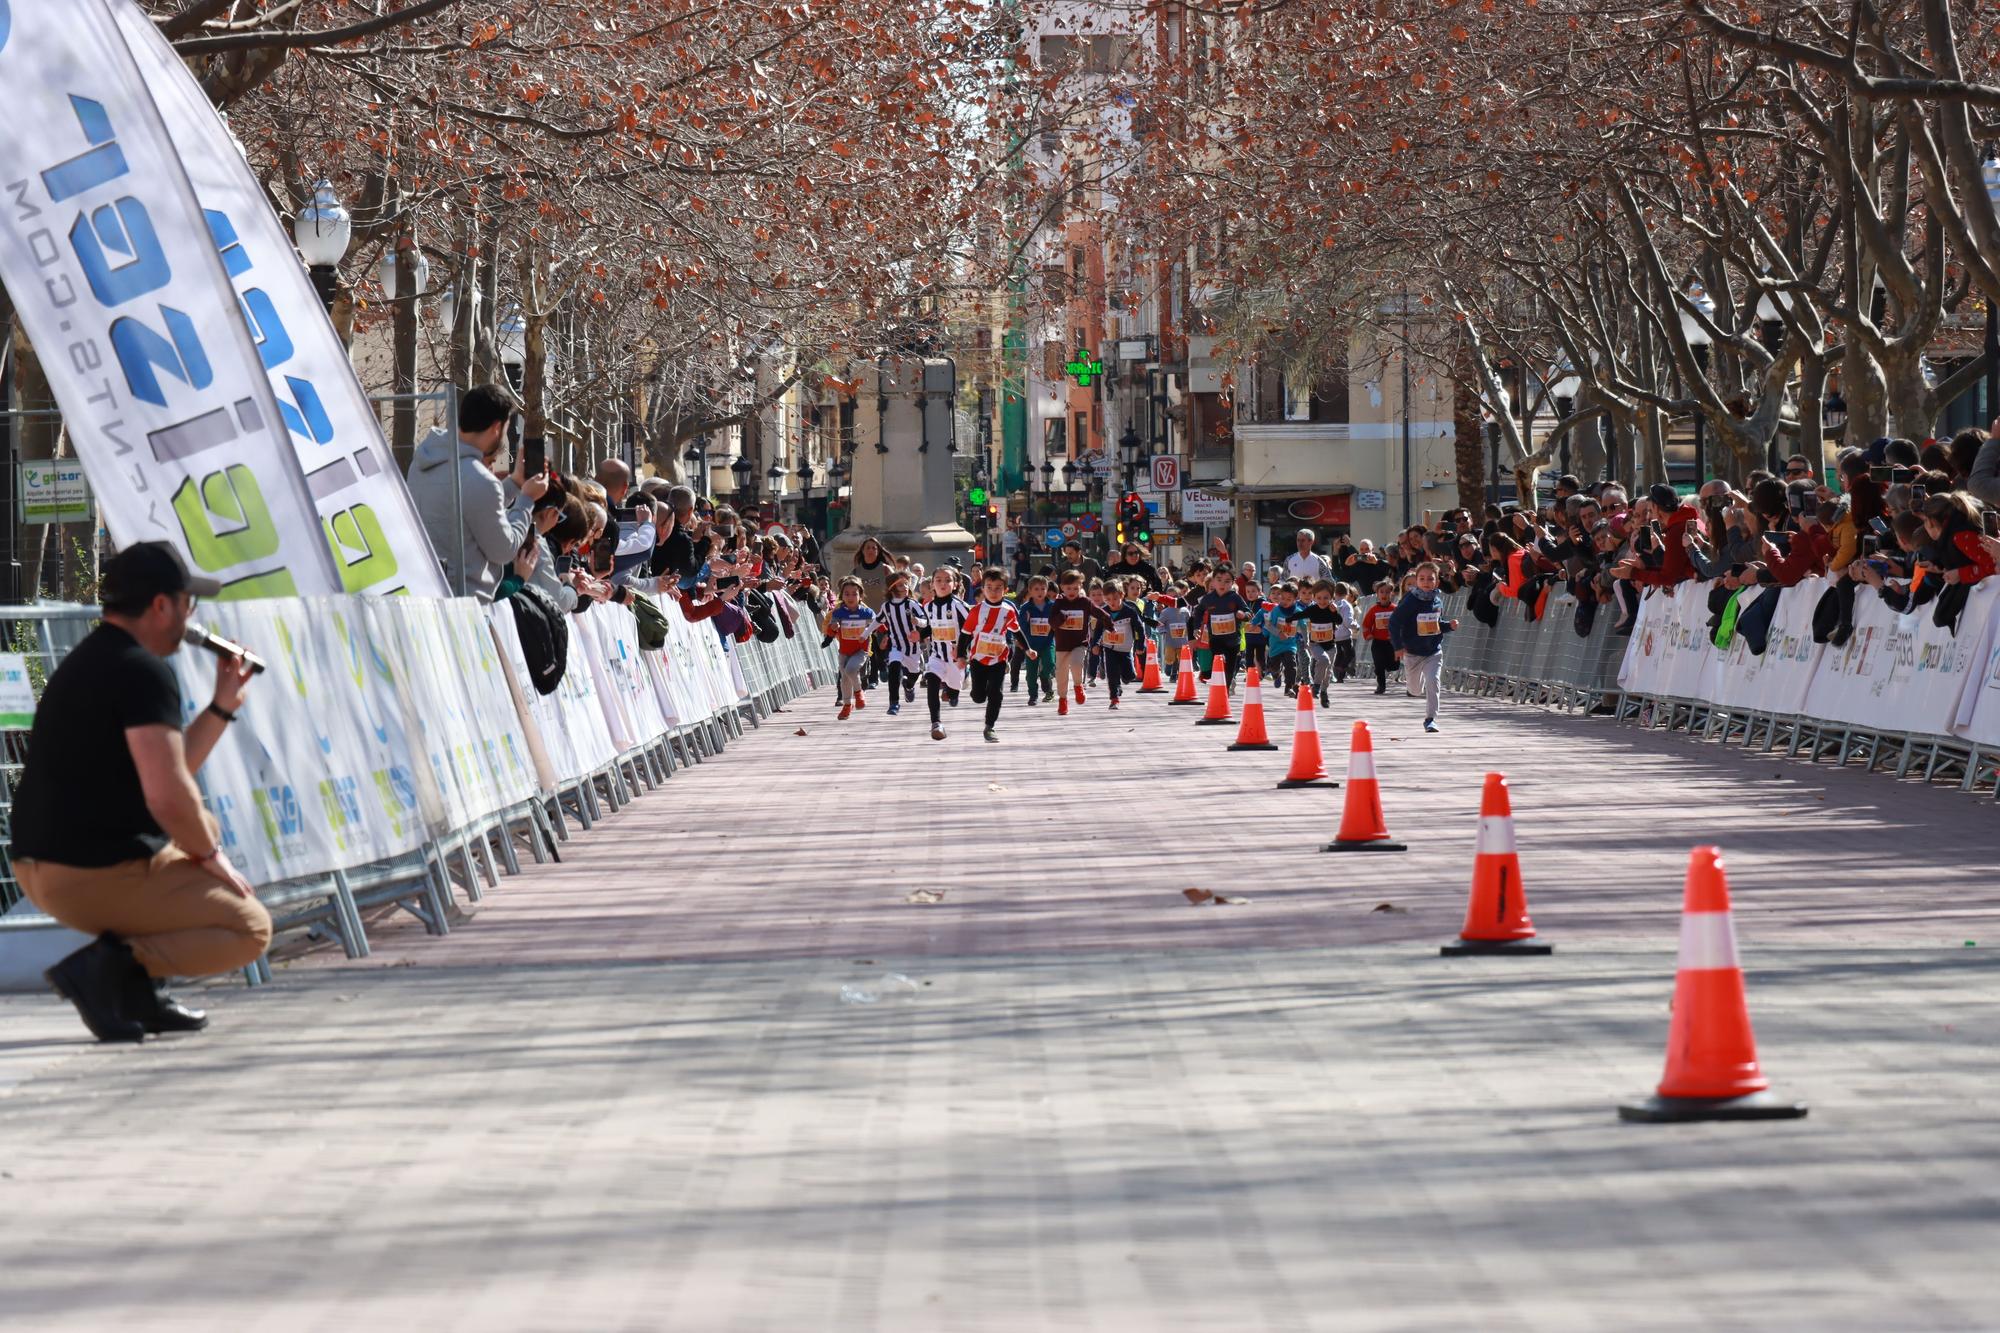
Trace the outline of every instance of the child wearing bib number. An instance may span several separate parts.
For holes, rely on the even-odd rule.
[[[1241,661],[1241,643],[1243,626],[1252,609],[1236,588],[1234,577],[1226,567],[1218,567],[1212,572],[1209,591],[1190,609],[1190,620],[1196,642],[1205,645],[1210,654],[1210,674],[1218,657],[1223,665],[1226,688],[1233,691],[1235,677]]]
[[[1370,650],[1377,683],[1376,695],[1385,694],[1389,672],[1397,665],[1390,637],[1389,621],[1395,610],[1395,585],[1385,578],[1375,585],[1376,601],[1368,606],[1362,617],[1362,635]]]
[[[874,613],[862,603],[863,586],[860,580],[851,576],[842,580],[840,586],[840,604],[830,610],[822,627],[823,634],[837,641],[840,656],[839,673],[839,720],[846,720],[861,703],[862,679],[867,665],[875,619]]]
[[[1428,561],[1418,565],[1413,573],[1413,587],[1406,593],[1389,620],[1390,637],[1397,659],[1403,663],[1407,691],[1411,697],[1423,696],[1426,707],[1424,731],[1436,734],[1444,634],[1458,629],[1458,622],[1444,615],[1443,594],[1439,590],[1439,566]]]
[[[1018,647],[1022,650],[1017,660],[1025,661],[1028,684],[1028,706],[1035,707],[1040,699],[1054,694],[1055,655],[1054,650],[1054,602],[1049,595],[1049,582],[1043,575],[1035,575],[1028,580],[1026,596],[1017,607],[1021,628]]]
[[[1053,614],[1052,630],[1056,660],[1055,687],[1059,715],[1067,715],[1072,691],[1077,705],[1085,702],[1084,671],[1088,640],[1094,626],[1104,622],[1104,613],[1083,595],[1083,575],[1077,569],[1065,569],[1059,579],[1060,596],[1051,603]]]
[[[1297,588],[1288,580],[1277,585],[1273,592],[1273,605],[1263,613],[1269,646],[1267,651],[1273,679],[1283,686],[1286,697],[1296,697],[1300,679],[1300,662],[1303,655],[1299,646],[1304,636],[1304,616],[1297,603]]]
[[[1339,616],[1334,604],[1334,586],[1331,581],[1322,580],[1312,585],[1313,602],[1305,611],[1303,628],[1306,636],[1309,672],[1306,688],[1317,696],[1321,707],[1329,706],[1329,683],[1339,624]]]
[[[1357,619],[1353,601],[1357,590],[1343,582],[1336,582],[1333,594],[1333,606],[1338,619],[1335,632],[1333,671],[1335,683],[1342,683],[1355,672],[1355,649],[1354,642],[1357,626]]]
[[[941,704],[947,700],[955,706],[964,675],[959,649],[968,608],[964,600],[958,596],[956,579],[949,568],[939,567],[932,579],[933,596],[924,603],[919,619],[920,631],[926,640],[923,672],[933,740],[942,740],[946,735],[941,727]]]
[[[1006,578],[1003,570],[995,566],[982,572],[980,599],[971,606],[961,640],[961,660],[969,666],[971,699],[976,703],[983,703],[985,710],[984,741],[997,744],[996,724],[1005,695],[1007,664],[1011,644],[1020,629],[1016,607],[1006,597]]]
[[[1143,620],[1136,608],[1127,601],[1124,588],[1114,581],[1105,590],[1105,622],[1098,636],[1098,646],[1103,656],[1105,677],[1110,697],[1109,708],[1118,709],[1123,685],[1136,680],[1132,667],[1134,651],[1144,633]]]

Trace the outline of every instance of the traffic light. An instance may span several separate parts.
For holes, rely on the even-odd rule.
[[[999,519],[999,508],[996,502],[987,502],[984,508],[986,521],[989,526],[997,526]]]
[[[1129,540],[1144,543],[1151,542],[1146,505],[1136,493],[1126,493],[1119,502],[1117,528],[1117,541],[1121,546]]]

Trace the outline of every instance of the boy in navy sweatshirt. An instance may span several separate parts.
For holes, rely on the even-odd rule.
[[[1035,575],[1028,580],[1026,595],[1017,607],[1020,622],[1019,645],[1023,650],[1017,660],[1027,660],[1029,706],[1035,706],[1040,698],[1054,694],[1055,660],[1053,629],[1054,601],[1049,597],[1049,582],[1043,575]],[[1035,654],[1031,659],[1028,650]]]
[[[1425,732],[1438,732],[1435,719],[1439,704],[1443,635],[1459,628],[1459,621],[1444,617],[1438,565],[1428,561],[1418,565],[1413,574],[1414,586],[1406,592],[1389,619],[1389,637],[1397,659],[1403,663],[1406,688],[1411,697],[1423,696],[1426,702]]]

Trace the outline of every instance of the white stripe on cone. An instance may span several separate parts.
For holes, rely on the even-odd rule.
[[[1245,697],[1246,706],[1254,706],[1261,707],[1261,686],[1246,686]]]
[[[1295,729],[1305,731],[1317,732],[1316,711],[1309,707],[1302,707],[1296,712],[1295,723]]]
[[[1517,850],[1513,823],[1510,816],[1483,816],[1479,818],[1476,851],[1476,855],[1503,854],[1514,854]]]
[[[1678,969],[1682,971],[1703,970],[1734,970],[1740,967],[1731,912],[1684,913],[1681,922]]]
[[[1350,779],[1364,779],[1373,780],[1376,776],[1372,752],[1352,751],[1350,755],[1349,774]]]

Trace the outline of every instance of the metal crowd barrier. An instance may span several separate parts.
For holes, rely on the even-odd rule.
[[[1959,737],[1888,730],[1794,714],[1742,708],[1703,699],[1623,691],[1617,681],[1630,635],[1614,633],[1615,607],[1600,606],[1588,636],[1575,634],[1576,600],[1565,592],[1552,595],[1546,615],[1536,623],[1524,620],[1516,603],[1502,598],[1498,624],[1484,627],[1465,611],[1466,593],[1449,595],[1446,612],[1462,621],[1448,642],[1441,683],[1454,692],[1578,712],[1600,712],[1650,730],[1683,731],[1690,736],[1818,762],[1829,758],[1837,767],[1861,760],[1866,771],[1885,770],[1900,779],[1920,770],[1924,782],[1956,778],[1959,791],[1970,793],[1989,786],[2000,803],[2000,752]]]
[[[560,790],[497,811],[445,832],[404,857],[349,870],[261,886],[258,895],[273,917],[274,934],[301,929],[339,943],[350,959],[371,953],[362,911],[386,905],[407,911],[432,935],[448,935],[460,891],[472,902],[522,868],[517,849],[525,844],[536,864],[561,857],[557,845],[570,839],[569,817],[586,831],[607,814],[662,786],[677,770],[703,763],[784,704],[832,679],[838,669],[807,610],[801,606],[792,638],[731,644],[747,688],[741,703],[704,719],[669,729]],[[71,605],[0,607],[4,648],[27,656],[36,688],[97,620],[97,608]],[[11,862],[11,792],[26,753],[27,732],[0,730],[0,913],[0,931],[48,929],[51,920],[25,908]],[[261,959],[243,969],[250,985],[265,984],[272,978],[267,960]]]

